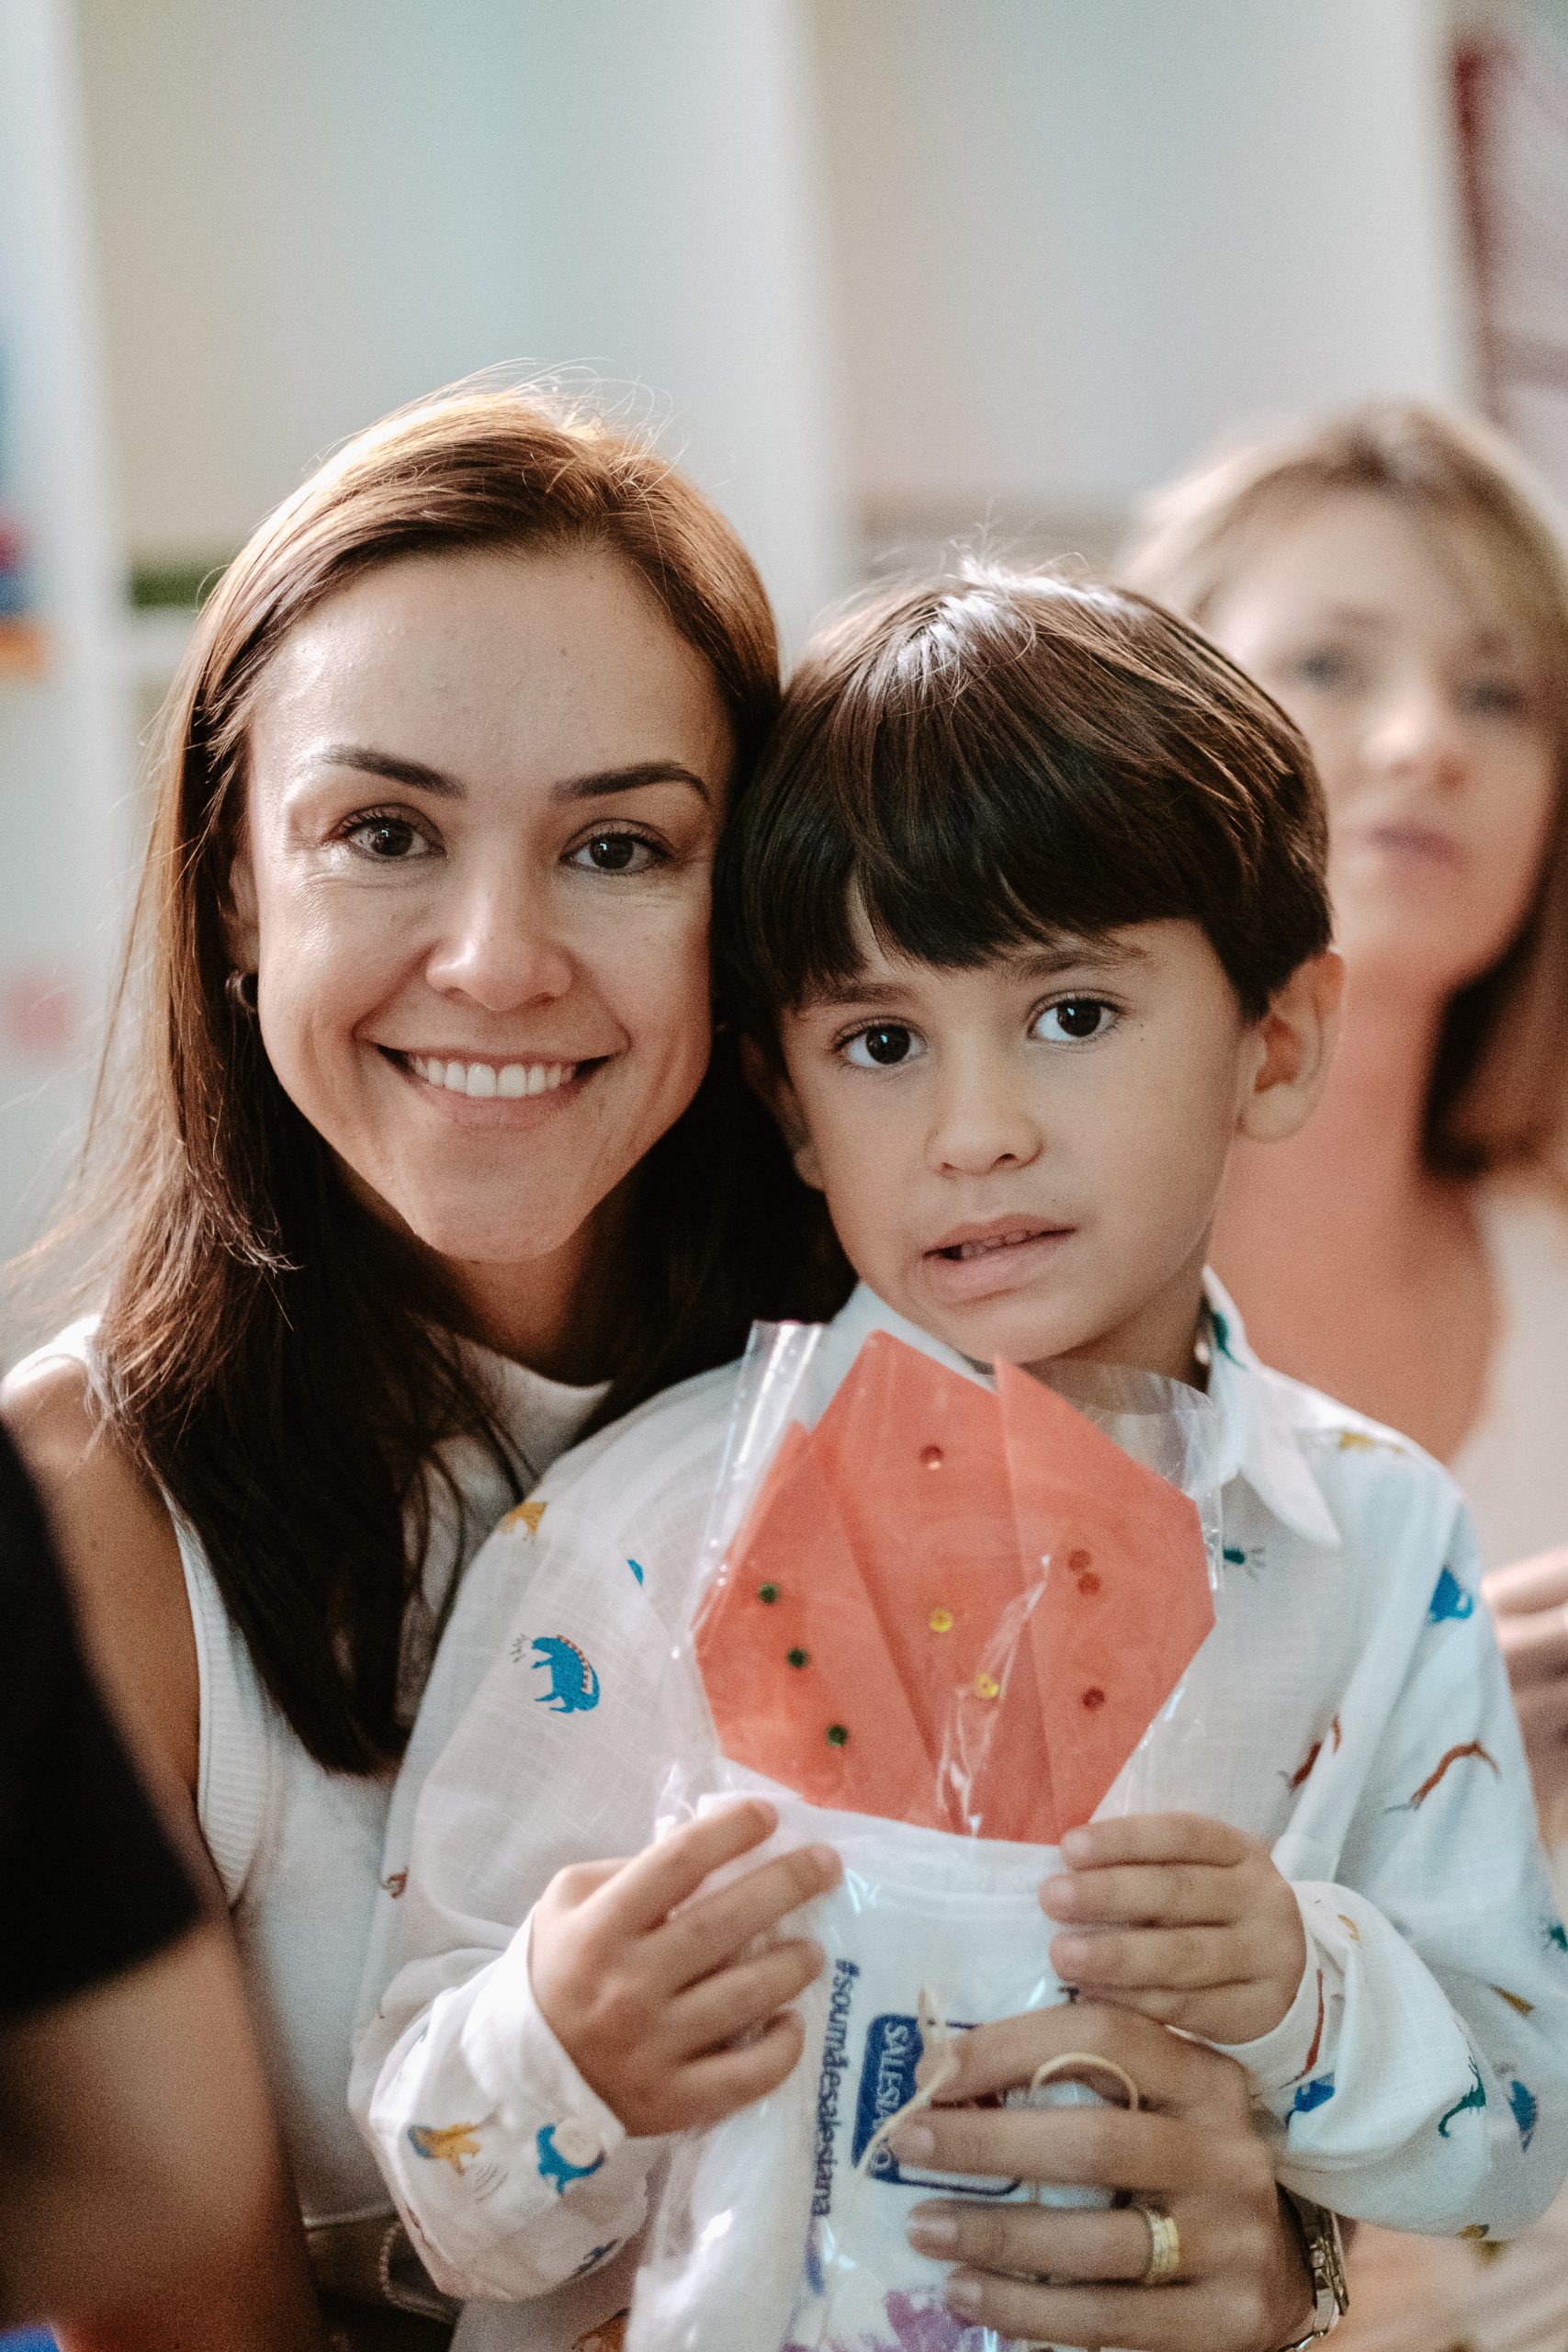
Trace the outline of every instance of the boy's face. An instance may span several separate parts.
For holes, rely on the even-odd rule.
[[[777,1103],[803,1176],[824,1191],[840,1239],[857,1272],[891,1307],[973,1359],[1027,1364],[1073,1355],[1190,1377],[1207,1242],[1228,1154],[1237,1133],[1289,1133],[1314,1100],[1337,978],[1331,957],[1303,968],[1261,1023],[1247,1023],[1207,935],[1194,922],[1165,921],[1009,956],[975,969],[955,971],[886,956],[864,933],[863,969],[845,989],[784,1016],[779,1034],[787,1079]],[[1315,1025],[1293,1001],[1315,983]]]

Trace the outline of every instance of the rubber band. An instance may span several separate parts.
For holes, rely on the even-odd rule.
[[[925,2053],[937,2055],[928,2081],[873,2131],[853,2171],[836,2235],[820,2316],[809,2351],[818,2352],[828,2331],[847,2258],[843,2249],[859,2194],[876,2159],[895,2132],[931,2106],[959,2071],[958,2032],[939,2012],[932,1987],[921,1985],[917,2005],[917,2019]],[[1141,2091],[1130,2074],[1115,2061],[1092,2052],[1068,2052],[1043,2063],[1032,2074],[1027,2089],[1032,2094],[1056,2078],[1080,2079],[1085,2072],[1111,2076],[1124,2093],[1130,2111],[1138,2113],[1144,2105]],[[1029,2184],[1029,2202],[1041,2204],[1043,2183]]]

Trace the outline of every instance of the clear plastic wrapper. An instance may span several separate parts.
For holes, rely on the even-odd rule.
[[[1047,1385],[1009,1367],[974,1377],[878,1331],[845,1372],[823,1329],[782,1325],[753,1332],[670,1694],[668,1821],[739,1794],[764,1793],[780,1810],[779,1845],[826,1840],[843,1857],[843,1883],[800,1918],[829,1955],[823,1974],[802,2000],[806,2050],[780,2090],[673,2149],[633,2298],[626,2352],[999,2352],[999,2339],[960,2321],[942,2301],[945,2267],[917,2255],[905,2234],[910,2207],[932,2194],[1096,2203],[1100,2194],[937,2176],[899,2162],[886,2135],[917,2095],[916,2066],[939,2035],[1063,2000],[1037,1896],[1065,1830],[1096,1813],[1162,1809],[1181,1784],[1181,1750],[1205,1730],[1183,1702],[1182,1677],[1212,1623],[1219,1555],[1218,1416],[1199,1392],[1146,1374],[1063,1365]],[[1095,2096],[1073,2082],[1012,2095],[1057,2101]]]

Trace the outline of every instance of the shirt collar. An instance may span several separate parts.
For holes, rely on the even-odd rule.
[[[1220,1410],[1224,1433],[1223,1477],[1243,1476],[1269,1510],[1303,1539],[1323,1546],[1338,1545],[1341,1536],[1301,1445],[1299,1421],[1288,1411],[1288,1393],[1253,1353],[1235,1306],[1211,1270],[1204,1276],[1209,1349],[1209,1394]]]
[[[1205,1275],[1206,1319],[1210,1355],[1208,1393],[1221,1418],[1219,1476],[1222,1486],[1241,1476],[1274,1515],[1303,1539],[1318,1545],[1337,1545],[1342,1538],[1301,1447],[1298,1430],[1272,1377],[1253,1354],[1235,1306],[1211,1272]],[[985,1383],[987,1371],[908,1320],[861,1283],[829,1327],[829,1369],[836,1385],[872,1331],[884,1330],[949,1368]]]

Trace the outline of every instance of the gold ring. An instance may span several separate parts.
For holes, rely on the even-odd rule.
[[[1143,2286],[1162,2285],[1178,2276],[1180,2261],[1179,2235],[1176,2222],[1169,2214],[1156,2207],[1134,2201],[1131,2209],[1139,2212],[1146,2222],[1150,2236],[1150,2253],[1148,2264],[1136,2283]]]

